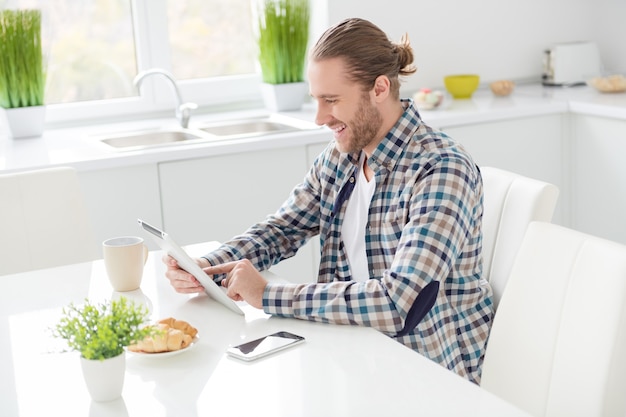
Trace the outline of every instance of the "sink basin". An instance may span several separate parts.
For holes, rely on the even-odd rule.
[[[184,129],[179,127],[123,132],[105,135],[99,135],[95,137],[100,142],[117,150],[136,150],[154,147],[209,141],[244,138],[317,129],[321,128],[313,123],[277,115],[250,118],[199,124],[193,128]]]
[[[149,146],[156,146],[199,139],[202,137],[187,131],[165,130],[155,130],[153,131],[143,131],[123,133],[109,136],[100,140],[104,143],[115,148],[141,148]]]
[[[302,130],[302,128],[292,125],[266,119],[255,119],[257,120],[235,121],[228,123],[222,123],[200,127],[199,129],[212,135],[220,137],[233,137],[256,136],[260,136],[275,133],[284,133]]]

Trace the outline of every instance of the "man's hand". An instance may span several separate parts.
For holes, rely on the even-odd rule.
[[[221,274],[227,274],[226,278],[220,283],[227,288],[227,295],[232,299],[236,301],[245,301],[254,307],[261,309],[263,308],[263,294],[268,281],[259,273],[249,260],[245,259],[243,260],[231,262],[220,265],[204,268],[205,272],[210,275]]]
[[[179,267],[177,261],[169,255],[164,255],[162,261],[166,264],[167,268],[165,275],[170,281],[171,284],[177,292],[189,294],[190,293],[202,293],[206,290],[195,277]],[[203,258],[195,258],[196,263],[202,267],[206,267],[210,265],[207,260]]]

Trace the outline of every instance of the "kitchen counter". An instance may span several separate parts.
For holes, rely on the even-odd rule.
[[[442,107],[433,111],[422,111],[422,117],[429,124],[433,126],[454,126],[542,115],[570,113],[584,114],[626,120],[626,93],[610,94],[603,94],[590,87],[582,86],[566,88],[556,87],[545,87],[539,84],[519,85],[509,97],[495,97],[487,87],[479,88],[471,100],[453,100],[447,96]]]
[[[180,143],[141,150],[129,150],[115,149],[103,143],[97,138],[107,134],[116,134],[158,128],[177,127],[177,120],[173,118],[156,119],[119,123],[99,124],[61,129],[47,129],[42,137],[13,139],[0,131],[0,172],[22,171],[62,165],[71,166],[80,171],[90,171],[161,162],[238,152],[249,152],[276,147],[287,146],[291,143],[298,146],[330,139],[330,133],[321,128],[314,130],[300,131],[293,134],[275,134],[251,138],[227,139],[185,144]],[[191,117],[190,128],[197,124],[228,120],[267,116],[267,112],[263,110],[213,115],[196,115]],[[311,111],[289,112],[288,116],[303,120],[312,120]]]
[[[0,172],[20,171],[62,165],[74,166],[80,172],[149,163],[153,163],[240,152],[249,152],[288,146],[292,144],[299,146],[327,142],[332,134],[325,128],[288,134],[282,134],[235,140],[219,140],[195,144],[164,146],[138,151],[126,151],[114,150],[94,139],[92,135],[176,125],[175,118],[104,124],[61,129],[48,129],[40,138],[12,139],[4,131],[0,131]],[[577,113],[626,120],[626,94],[602,94],[587,86],[566,88],[546,87],[536,84],[519,85],[509,97],[495,97],[486,86],[481,87],[470,100],[453,100],[447,95],[441,108],[431,111],[421,111],[423,119],[433,127],[448,127],[553,114]],[[241,118],[266,115],[264,110],[215,115],[197,115],[192,118],[192,123],[215,121],[232,118]],[[315,108],[309,103],[302,111],[285,113],[285,115],[309,121],[314,120]]]

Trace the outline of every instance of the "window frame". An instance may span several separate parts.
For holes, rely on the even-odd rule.
[[[148,77],[142,84],[141,93],[133,97],[46,105],[46,120],[48,125],[64,125],[106,119],[150,118],[168,111],[174,111],[175,97],[163,77]],[[137,69],[137,73],[152,68],[159,68],[171,71],[171,57],[170,53],[167,14],[167,0],[130,0]],[[261,102],[260,84],[261,78],[259,73],[245,75],[203,78],[178,81],[179,87],[184,102],[196,102],[200,108],[197,112],[202,112],[203,108],[247,108]]]

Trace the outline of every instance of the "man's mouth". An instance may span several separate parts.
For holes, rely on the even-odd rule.
[[[330,128],[335,134],[339,134],[340,133],[344,130],[345,130],[347,126],[344,124],[340,124],[342,125],[339,125],[331,127]]]

